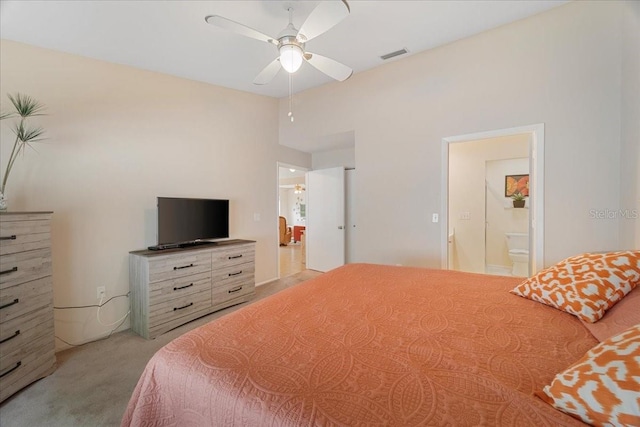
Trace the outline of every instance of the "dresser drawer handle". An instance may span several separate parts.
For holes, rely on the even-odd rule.
[[[195,284],[191,283],[188,285],[187,285],[180,287],[174,287],[173,289],[174,291],[183,289],[191,287]]]
[[[9,307],[18,303],[19,303],[19,299],[17,298],[10,302],[5,304],[1,306],[0,305],[0,309],[3,309]]]
[[[240,255],[230,256],[229,255],[228,259],[232,260],[230,259],[235,259],[243,257],[243,256],[241,253]]]
[[[0,275],[2,275],[18,271],[18,267],[17,266],[8,270],[0,271]]]
[[[175,308],[173,310],[175,311],[187,308],[193,305],[195,303],[191,302],[193,303],[190,303],[184,306]]]
[[[239,291],[242,290],[243,286],[239,286],[239,287],[229,290],[228,293],[234,293]]]
[[[192,262],[191,264],[183,266],[178,267],[174,267],[174,270],[176,270],[188,268],[193,267],[194,265]]]
[[[242,274],[242,269],[241,271],[234,273],[229,273],[228,275],[229,277],[236,276]]]
[[[16,235],[12,235],[10,236],[4,236],[0,237],[0,240],[16,240],[17,236]]]
[[[0,340],[0,344],[4,343],[20,335],[20,330],[17,330],[13,335],[2,340]]]
[[[20,367],[21,365],[21,361],[18,361],[14,367],[5,372],[1,374],[0,373],[0,378],[1,378],[9,374]]]

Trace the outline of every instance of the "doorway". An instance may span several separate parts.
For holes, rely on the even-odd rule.
[[[278,217],[277,226],[278,268],[278,277],[283,278],[300,272],[306,269],[306,257],[305,234],[307,211],[306,168],[290,164],[278,163]]]
[[[501,271],[494,268],[495,254],[490,257],[487,248],[488,239],[503,245],[499,252],[507,250],[507,236],[519,239],[518,243],[527,246],[528,262],[522,260],[523,256],[515,257],[508,256],[519,262],[520,272],[524,267],[525,275],[531,275],[543,268],[543,225],[544,135],[544,124],[520,127],[443,138],[442,157],[443,182],[442,195],[443,217],[441,232],[442,268],[493,274]],[[514,159],[522,156],[505,153],[493,158],[485,154],[489,149],[490,141],[515,139],[519,136],[529,141],[526,152],[528,171]],[[527,174],[527,210],[522,211],[514,209],[506,188],[508,176],[514,179]],[[451,153],[466,145],[474,153],[469,160],[483,172],[473,176],[469,175],[471,165],[451,165]],[[475,210],[460,203],[459,198],[450,193],[452,184],[465,186],[463,180],[468,180],[468,187],[472,189],[466,197],[474,200]],[[525,212],[527,225],[525,230],[502,230],[505,226],[516,227],[514,220],[523,218]],[[487,167],[491,169],[490,175],[502,175],[504,184],[488,183]],[[502,204],[497,209],[495,205],[489,206],[488,198],[493,198]],[[486,161],[510,160],[503,164],[491,164]],[[528,242],[522,243],[522,235],[528,236]],[[492,211],[492,220],[487,219],[488,210]],[[510,259],[512,268],[518,266]],[[465,237],[459,234],[464,231]]]

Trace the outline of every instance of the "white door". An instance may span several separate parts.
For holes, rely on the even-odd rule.
[[[305,235],[306,242],[307,268],[314,270],[325,272],[343,265],[345,261],[345,198],[344,167],[333,168],[311,171],[307,173],[307,217]]]
[[[350,169],[345,171],[345,192],[346,214],[346,226],[345,230],[346,234],[345,239],[346,239],[345,246],[346,255],[345,260],[347,264],[355,262],[355,235],[356,231],[355,214],[355,169]]]

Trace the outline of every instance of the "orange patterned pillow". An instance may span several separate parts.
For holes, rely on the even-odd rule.
[[[588,253],[568,258],[526,280],[511,291],[515,294],[559,309],[575,315],[581,319],[592,323],[602,318],[606,311],[633,289],[640,281],[640,251],[620,251],[605,253]]]
[[[583,358],[555,377],[551,384],[545,387],[543,393],[535,393],[543,400],[560,410],[593,425],[640,426],[640,323],[622,333],[599,344],[590,350]]]

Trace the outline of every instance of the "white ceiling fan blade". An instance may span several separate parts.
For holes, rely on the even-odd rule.
[[[231,20],[218,15],[210,15],[205,17],[205,21],[210,24],[236,33],[241,35],[276,45],[279,43],[274,38],[249,27]]]
[[[345,65],[332,59],[312,53],[307,52],[304,57],[310,64],[320,71],[338,81],[343,81],[347,79],[352,75],[353,71],[352,69]]]
[[[346,0],[332,0],[328,1],[322,1],[311,13],[302,25],[297,36],[300,42],[305,42],[310,40],[325,32],[337,24],[343,19],[349,15],[350,9]]]
[[[281,68],[280,62],[278,57],[276,59],[267,65],[258,75],[254,80],[253,83],[257,85],[261,85],[268,84],[277,74]]]

